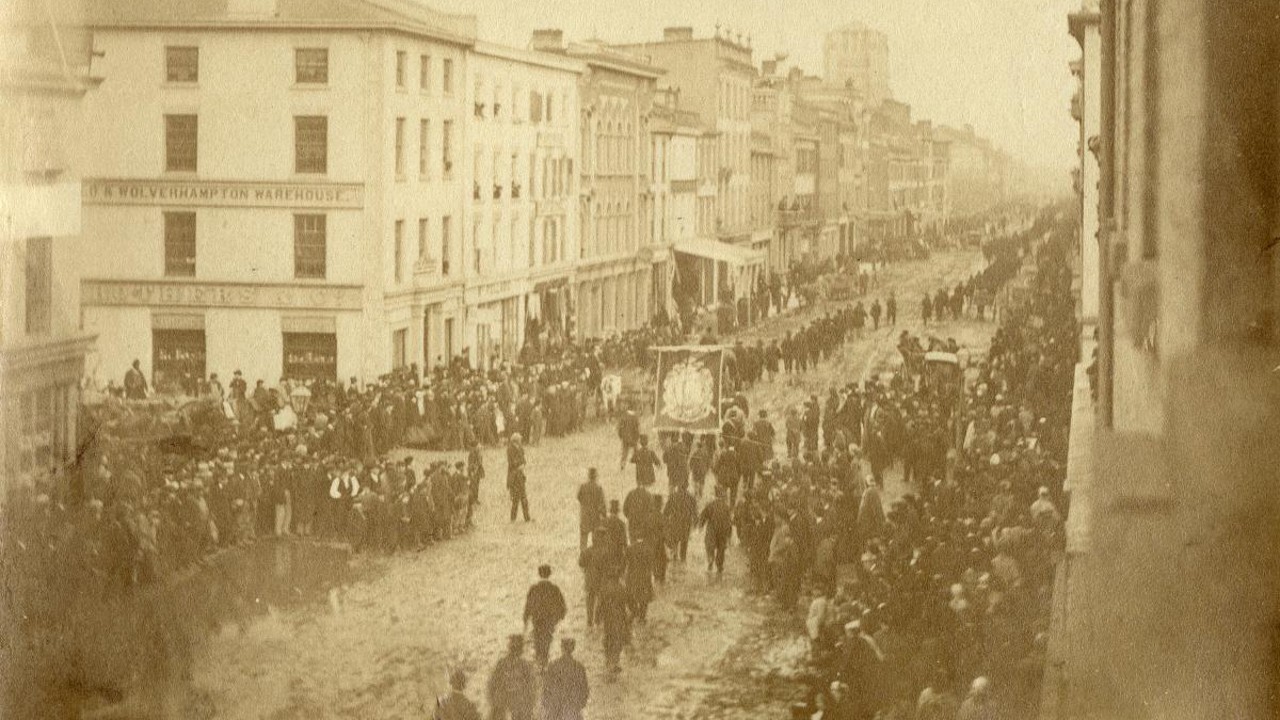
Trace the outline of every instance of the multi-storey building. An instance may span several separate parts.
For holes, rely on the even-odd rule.
[[[672,255],[674,248],[686,246],[698,238],[698,207],[699,203],[698,148],[704,134],[697,114],[678,107],[678,92],[659,92],[651,120],[652,143],[650,171],[654,196],[653,231],[654,262],[652,280],[652,302],[655,313],[660,309],[672,318],[676,310],[671,292],[672,275],[675,267]]]
[[[1076,189],[1080,215],[1080,245],[1079,280],[1082,288],[1097,288],[1098,282],[1100,228],[1098,215],[1099,169],[1098,153],[1101,124],[1101,41],[1098,0],[1085,0],[1079,11],[1070,15],[1070,30],[1082,49],[1080,60],[1072,63],[1072,70],[1078,84],[1072,103],[1072,114],[1080,129],[1077,147]],[[1098,295],[1087,291],[1080,296],[1080,315],[1082,323],[1089,329],[1097,325]],[[1089,331],[1084,337],[1093,336]]]
[[[848,87],[857,92],[873,108],[878,107],[883,101],[892,97],[889,76],[889,50],[887,38],[884,34],[860,23],[853,23],[844,27],[828,32],[824,40],[824,79],[827,84],[838,87]]]
[[[869,116],[864,99],[853,87],[833,86],[816,77],[799,77],[796,85],[805,102],[817,108],[819,113],[819,132],[822,139],[819,195],[823,222],[819,244],[823,255],[831,255],[850,252],[856,244],[855,237],[859,219],[864,211],[864,174]]]
[[[466,49],[474,43],[475,18],[443,15],[412,2],[353,0],[317,5],[289,0],[230,0],[226,3],[113,3],[97,6],[91,24],[103,84],[86,108],[96,120],[83,127],[96,148],[84,180],[85,230],[96,250],[84,256],[80,301],[86,327],[99,333],[98,378],[116,377],[137,357],[158,389],[190,392],[203,376],[242,369],[247,379],[374,377],[394,367],[451,356],[462,345],[462,256],[464,115]]]
[[[993,145],[991,141],[976,134],[972,126],[966,125],[961,130],[944,126],[937,129],[937,139],[948,142],[950,203],[955,216],[962,217],[978,215],[1005,201],[1008,196],[1008,181],[1009,161],[1007,156]]]
[[[771,248],[774,229],[777,220],[776,209],[778,194],[776,185],[777,179],[776,159],[772,139],[767,130],[753,130],[752,135],[751,160],[751,197],[750,214],[753,231],[752,238],[752,248],[768,254]]]
[[[92,55],[79,3],[62,3],[54,7],[31,0],[21,0],[8,6],[0,42],[0,402],[0,471],[6,482],[0,490],[0,504],[16,484],[30,484],[52,470],[56,473],[76,459],[80,382],[94,335],[81,328],[75,257],[86,253],[82,223],[80,177],[89,146],[82,130],[90,125],[84,109],[86,93],[92,93],[96,82],[90,73]],[[127,364],[120,367],[117,380],[123,377]]]
[[[1098,160],[1097,209],[1100,227],[1098,284],[1080,291],[1097,297],[1096,403],[1091,396],[1088,352],[1077,368],[1066,484],[1069,499],[1064,560],[1058,567],[1042,706],[1042,718],[1155,717],[1264,718],[1280,713],[1280,666],[1276,662],[1280,572],[1275,549],[1280,510],[1276,492],[1280,462],[1280,386],[1276,369],[1280,362],[1280,264],[1275,247],[1280,162],[1275,61],[1280,55],[1280,18],[1269,3],[1102,1],[1074,12],[1069,24],[1085,42],[1084,80],[1097,71],[1098,142],[1083,138]],[[1084,93],[1081,117],[1089,117],[1090,92]],[[1087,57],[1094,40],[1100,55]]]
[[[581,161],[578,210],[580,230],[576,268],[574,273],[575,331],[579,337],[595,337],[640,327],[651,321],[652,264],[663,260],[651,248],[653,200],[650,185],[650,136],[648,126],[658,79],[663,72],[640,57],[592,42],[566,44],[560,30],[535,31],[532,46],[537,50],[563,54],[586,65],[579,82],[579,129]]]
[[[479,42],[469,52],[467,63],[467,106],[472,114],[467,134],[471,153],[466,168],[470,188],[464,216],[468,218],[466,260],[462,275],[466,278],[467,336],[477,363],[485,368],[497,360],[514,359],[525,341],[564,335],[568,323],[570,278],[578,253],[578,175],[579,121],[578,83],[585,64],[557,54],[515,49]]]
[[[749,245],[751,230],[749,204],[752,89],[754,77],[751,48],[740,36],[733,38],[718,29],[712,38],[695,38],[691,27],[666,28],[662,41],[617,46],[622,49],[649,57],[654,64],[666,71],[663,83],[679,89],[682,106],[698,113],[703,123],[717,132],[717,236],[721,241]]]

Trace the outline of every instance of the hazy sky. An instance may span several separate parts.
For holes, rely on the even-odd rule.
[[[752,36],[756,61],[782,50],[809,73],[822,73],[822,38],[827,30],[857,20],[883,31],[889,37],[891,85],[895,98],[911,103],[914,117],[954,125],[968,123],[1025,162],[1065,169],[1073,162],[1077,129],[1068,112],[1073,86],[1067,62],[1079,56],[1078,47],[1068,33],[1066,13],[1079,6],[1079,0],[837,0],[804,3],[796,0],[452,0],[425,0],[436,9],[477,13],[481,38],[524,47],[533,28],[560,27],[571,40],[596,36],[610,42],[633,42],[659,38],[665,26],[691,25],[698,37],[709,36],[717,23]]]

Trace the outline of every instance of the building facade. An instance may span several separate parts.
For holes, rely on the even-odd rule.
[[[663,72],[641,58],[594,42],[565,44],[561,30],[536,31],[531,46],[538,51],[562,54],[585,65],[578,87],[579,107],[578,133],[581,158],[577,211],[579,215],[579,241],[573,283],[574,310],[573,323],[576,337],[598,337],[641,327],[651,320],[654,309],[651,305],[653,264],[664,260],[652,247],[653,205],[650,172],[651,139],[649,125],[658,79]]]
[[[1280,677],[1276,659],[1280,574],[1274,550],[1280,510],[1276,492],[1280,465],[1280,386],[1277,382],[1280,266],[1273,249],[1280,198],[1280,120],[1276,63],[1280,55],[1280,20],[1266,4],[1193,1],[1170,5],[1142,0],[1107,0],[1080,8],[1069,21],[1090,50],[1091,25],[1097,22],[1099,127],[1098,150],[1099,283],[1080,292],[1098,295],[1096,401],[1092,400],[1088,351],[1078,367],[1066,485],[1070,494],[1065,557],[1058,570],[1041,716],[1048,718],[1145,717],[1276,717]],[[1092,64],[1086,54],[1082,68],[1087,83]],[[1089,117],[1086,92],[1081,117]]]
[[[467,216],[468,222],[465,268],[466,337],[476,363],[485,368],[500,360],[514,360],[526,341],[563,337],[569,320],[571,275],[578,253],[579,121],[578,82],[586,66],[562,55],[515,49],[479,42],[471,49],[467,62],[467,105],[470,109]]]
[[[824,80],[829,86],[853,88],[872,108],[878,107],[885,99],[891,99],[888,40],[884,34],[860,23],[854,23],[827,33],[824,40]]]
[[[77,423],[85,358],[95,338],[81,326],[75,257],[86,253],[79,186],[89,147],[81,130],[87,126],[85,99],[97,83],[91,74],[91,47],[78,2],[60,4],[52,15],[44,4],[23,0],[6,9],[7,22],[0,26],[0,411],[0,470],[7,483],[0,490],[0,505],[11,488],[31,483],[74,462],[77,456]]]
[[[672,292],[672,284],[675,267],[673,252],[675,247],[688,244],[698,238],[699,193],[698,154],[704,133],[696,113],[678,108],[677,94],[671,91],[657,95],[662,100],[654,106],[651,126],[652,142],[650,171],[654,198],[653,241],[655,259],[652,272],[652,305],[656,313],[659,309],[669,317],[674,317],[676,308]]]
[[[84,183],[85,230],[98,248],[84,269],[79,299],[87,328],[99,333],[97,379],[118,376],[136,357],[159,391],[189,393],[212,372],[224,379],[240,368],[248,380],[371,378],[400,366],[452,355],[462,344],[461,231],[464,173],[457,156],[466,145],[463,108],[466,49],[474,43],[475,20],[407,4],[397,10],[359,0],[323,8],[282,0],[235,0],[226,6],[173,8],[148,3],[103,5],[90,23],[104,83],[87,108],[97,120],[87,128],[97,148]]]
[[[755,74],[750,47],[741,36],[731,37],[717,28],[715,36],[708,38],[695,38],[691,27],[666,28],[662,41],[617,46],[622,49],[650,58],[653,64],[665,70],[664,86],[679,89],[681,106],[698,113],[703,124],[715,130],[717,139],[716,236],[722,241],[749,246],[751,237],[750,209],[752,88]]]

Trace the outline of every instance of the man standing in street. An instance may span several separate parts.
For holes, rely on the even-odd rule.
[[[464,671],[456,668],[450,675],[450,681],[451,691],[448,695],[438,698],[434,715],[434,720],[481,720],[481,715],[473,702],[466,696],[465,691],[467,677]]]
[[[590,536],[604,521],[606,517],[606,503],[603,490],[598,482],[598,472],[594,466],[587,469],[587,480],[580,486],[577,496],[580,507],[580,551],[585,551]]]
[[[891,291],[886,302],[885,309],[886,323],[889,325],[895,325],[897,318],[897,303],[895,294]]]
[[[732,512],[725,498],[726,488],[717,485],[715,499],[704,508],[699,519],[699,526],[705,526],[705,544],[709,573],[714,568],[718,574],[723,574],[725,554],[732,530]]]
[[[130,368],[126,373],[124,380],[125,399],[130,400],[141,400],[146,398],[148,387],[146,379],[140,368],[140,360],[135,359]]]
[[[682,563],[686,560],[689,537],[693,526],[697,519],[696,502],[684,483],[673,490],[667,501],[664,513],[665,540],[671,551],[671,559]]]
[[[635,450],[631,460],[636,467],[636,484],[640,487],[650,487],[656,483],[655,467],[663,465],[658,457],[648,446],[648,436],[641,433],[638,438],[638,446]]]
[[[479,495],[480,483],[485,475],[482,456],[477,442],[471,440],[466,467],[468,483],[468,499],[466,517],[466,526],[471,527],[474,508],[479,502]]]
[[[619,581],[611,579],[606,582],[600,596],[598,618],[604,629],[604,650],[607,675],[614,679],[621,670],[620,659],[622,649],[630,640],[630,617],[627,592]]]
[[[689,460],[691,452],[689,445],[689,435],[682,433],[672,441],[663,454],[663,460],[666,465],[669,489],[673,490],[687,483],[689,478]]]
[[[508,654],[498,661],[490,678],[488,689],[491,720],[532,720],[534,716],[535,688],[535,671],[531,663],[522,657],[524,646],[523,635],[511,635],[508,639]]]
[[[550,579],[552,568],[544,563],[538,568],[539,580],[531,586],[527,594],[523,617],[524,625],[531,625],[535,646],[535,657],[539,667],[545,667],[549,659],[550,647],[555,628],[566,615],[566,605],[562,592]]]
[[[617,431],[621,447],[619,470],[624,472],[629,453],[634,450],[640,438],[640,431],[639,418],[631,407],[627,407],[619,418]]]
[[[521,443],[522,439],[519,433],[513,433],[510,439],[507,450],[507,485],[511,501],[510,522],[516,521],[518,510],[522,511],[524,520],[529,523],[530,519],[526,489],[526,478],[524,470],[525,462],[525,454]]]
[[[589,697],[589,684],[584,666],[572,656],[577,643],[571,638],[562,638],[561,643],[562,655],[547,667],[542,695],[543,715],[544,720],[583,720],[583,712]]]

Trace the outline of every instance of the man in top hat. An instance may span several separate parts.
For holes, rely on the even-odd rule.
[[[545,667],[549,659],[550,647],[555,628],[568,612],[562,592],[550,579],[552,568],[544,563],[538,569],[539,580],[531,586],[527,594],[522,621],[527,625],[531,625],[535,646],[535,657],[539,665]]]

